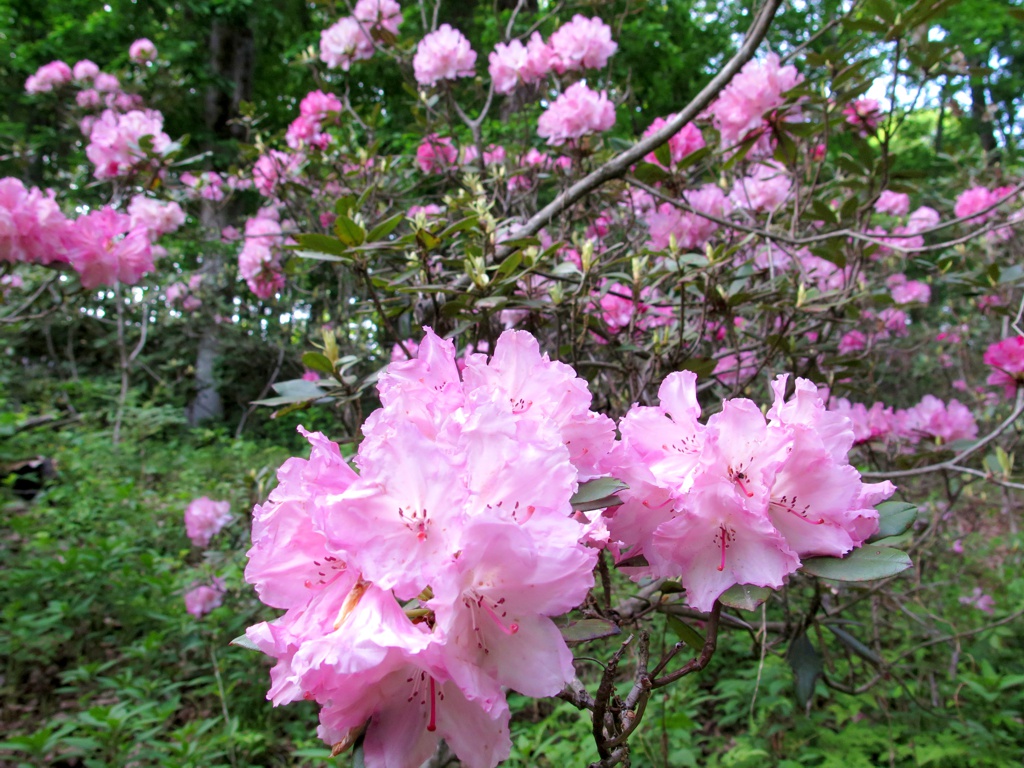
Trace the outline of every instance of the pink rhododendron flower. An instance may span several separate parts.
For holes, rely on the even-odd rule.
[[[282,289],[285,281],[280,262],[280,246],[286,243],[275,209],[265,208],[257,216],[247,220],[245,230],[245,241],[239,256],[239,274],[246,282],[249,288],[261,299],[269,299]]]
[[[91,289],[104,285],[113,285],[119,282],[129,285],[137,283],[143,275],[154,269],[154,256],[148,232],[142,227],[132,228],[130,217],[106,207],[77,218],[71,225],[66,236],[68,259],[78,274],[83,288]]]
[[[705,612],[725,590],[737,583],[777,587],[800,565],[801,558],[816,555],[842,555],[861,544],[878,528],[874,505],[896,490],[890,483],[864,485],[846,455],[855,438],[848,420],[827,411],[815,385],[797,379],[794,397],[784,400],[785,376],[772,384],[777,398],[766,419],[754,402],[743,399],[725,400],[722,411],[700,425],[695,374],[684,372],[669,375],[659,391],[660,407],[634,406],[619,425],[622,438],[606,468],[630,486],[619,494],[625,504],[605,512],[611,536],[620,538],[624,558],[642,555],[649,565],[632,568],[634,575],[680,576],[690,605]]]
[[[230,504],[226,501],[216,501],[204,496],[193,500],[186,509],[184,517],[187,535],[195,546],[205,549],[209,544],[210,540],[233,519],[230,510]]]
[[[571,21],[561,26],[550,36],[549,45],[553,53],[552,62],[553,67],[559,74],[569,71],[594,68],[602,68],[607,64],[608,58],[617,51],[618,45],[611,38],[611,28],[598,17],[588,19],[582,15],[576,14]]]
[[[969,409],[957,400],[952,398],[947,404],[932,395],[925,395],[917,406],[895,413],[895,428],[899,435],[913,442],[917,442],[923,438],[934,438],[944,443],[977,437],[977,425]]]
[[[929,303],[931,294],[929,286],[919,281],[909,280],[900,272],[887,278],[886,283],[890,289],[893,300],[896,304],[905,304],[918,302],[923,303]]]
[[[56,202],[54,193],[50,191],[45,193],[36,188],[27,189],[20,180],[10,177],[0,179],[0,261],[42,264],[62,263],[68,260],[65,243],[65,239],[71,225],[64,216]]]
[[[271,150],[266,154],[261,156],[254,165],[252,174],[255,187],[263,195],[267,197],[273,197],[278,186],[284,183],[295,180],[299,175],[306,158],[301,152],[288,153],[277,150]]]
[[[782,94],[798,85],[803,79],[792,65],[781,65],[778,54],[770,53],[762,60],[748,62],[724,89],[710,108],[715,127],[719,130],[722,144],[727,147],[762,133],[765,126],[763,115],[781,106],[784,102]]]
[[[454,345],[428,331],[413,358],[392,363],[378,379],[381,407],[367,419],[356,459],[358,476],[324,435],[306,433],[313,447],[309,460],[289,459],[267,504],[254,510],[253,544],[245,574],[266,604],[288,610],[281,618],[249,628],[247,637],[276,660],[269,697],[279,704],[307,698],[321,704],[321,737],[329,743],[341,743],[366,726],[364,749],[367,766],[418,766],[429,757],[442,735],[465,765],[491,767],[509,754],[506,686],[532,696],[553,695],[575,675],[571,655],[552,619],[579,604],[592,587],[596,551],[582,542],[588,530],[571,516],[570,499],[579,481],[607,451],[614,437],[614,424],[589,410],[590,393],[570,368],[541,356],[535,339],[518,331],[502,334],[490,359],[483,353],[470,353],[460,377]]]
[[[546,138],[549,145],[561,145],[568,141],[575,141],[591,133],[600,132],[610,129],[615,121],[615,110],[605,91],[598,93],[590,89],[582,82],[577,82],[567,88],[548,108],[540,117],[538,123],[538,136]]]
[[[376,27],[387,31],[392,35],[397,35],[399,27],[402,21],[402,13],[399,3],[394,0],[358,0],[353,11],[354,18],[364,24],[371,31]]]
[[[497,42],[494,51],[490,53],[488,58],[489,62],[488,71],[494,84],[494,92],[501,94],[510,93],[516,89],[521,81],[526,82],[522,75],[526,69],[528,60],[526,46],[518,40],[511,40],[508,44]]]
[[[921,206],[912,213],[908,219],[907,232],[918,233],[934,227],[938,225],[940,221],[940,217],[937,211],[927,206]]]
[[[121,115],[108,109],[93,123],[88,134],[89,142],[86,148],[86,155],[95,167],[94,176],[98,179],[109,179],[125,174],[137,166],[148,155],[142,144],[142,139],[148,137],[153,153],[162,154],[171,146],[171,139],[163,130],[163,116],[158,112],[151,110],[133,110]]]
[[[612,283],[602,287],[597,303],[601,317],[612,333],[616,333],[628,327],[633,323],[635,328],[642,331],[672,323],[673,313],[672,308],[665,306],[656,306],[652,302],[656,300],[654,288],[648,286],[643,289],[639,300],[635,302],[631,288],[618,283]]]
[[[185,593],[184,598],[187,612],[198,619],[216,608],[222,606],[225,588],[224,580],[214,577],[212,585],[203,585],[196,587]]]
[[[983,362],[994,369],[985,382],[990,385],[1003,387],[1007,399],[1015,396],[1017,388],[1024,384],[1024,336],[1017,336],[1004,339],[989,346],[983,356]]]
[[[93,109],[98,108],[101,104],[101,95],[95,90],[90,88],[79,91],[76,95],[76,104],[83,109]]]
[[[909,211],[910,200],[909,195],[901,193],[885,190],[880,195],[874,206],[874,210],[879,213],[895,216],[899,216],[906,215]]]
[[[100,72],[98,65],[88,59],[84,59],[77,62],[74,66],[72,71],[74,80],[80,82],[87,82],[93,80]]]
[[[442,24],[437,30],[427,35],[419,42],[413,61],[414,72],[417,83],[423,86],[432,86],[443,80],[453,80],[460,77],[473,77],[477,54],[472,49],[468,40],[461,32],[447,24]]]
[[[419,167],[426,173],[436,173],[443,172],[455,164],[458,157],[458,150],[454,147],[450,138],[440,137],[436,134],[429,134],[417,148],[416,156]]]
[[[954,207],[954,215],[958,218],[973,217],[975,223],[980,223],[991,217],[992,212],[976,215],[980,211],[990,207],[1000,199],[986,188],[979,186],[975,186],[961,193],[956,199]]]
[[[329,94],[316,90],[308,93],[301,101],[299,107],[301,116],[313,118],[322,119],[329,113],[338,113],[342,111],[342,104],[339,98],[333,94]]]
[[[175,231],[185,223],[185,214],[178,203],[172,201],[164,202],[151,198],[147,198],[143,195],[137,195],[132,198],[128,208],[131,229],[141,227],[150,233],[151,239],[155,239],[164,234]]]
[[[875,99],[869,98],[861,98],[846,104],[842,111],[848,124],[858,129],[859,135],[866,136],[874,133],[881,119],[880,103]]]
[[[758,163],[747,176],[738,179],[730,195],[731,201],[739,208],[744,208],[756,211],[772,211],[778,209],[788,198],[791,187],[791,182],[786,169],[776,163]]]
[[[95,90],[102,93],[118,93],[121,89],[120,83],[117,77],[111,74],[101,72],[95,76],[93,83]]]
[[[35,73],[27,78],[25,85],[26,92],[30,94],[49,92],[71,82],[73,78],[72,70],[64,61],[54,61],[40,67]]]
[[[678,164],[683,158],[697,150],[705,147],[705,140],[699,128],[692,123],[688,123],[682,129],[669,139],[668,144],[670,152],[670,160],[673,165]],[[666,118],[657,117],[644,132],[643,137],[647,137],[658,131],[674,118],[676,114],[671,114]],[[654,164],[661,165],[655,153],[651,152],[643,159],[647,162]]]
[[[704,245],[719,228],[718,223],[702,216],[696,212],[686,212],[668,203],[662,203],[657,209],[650,212],[647,217],[650,233],[649,248],[656,250],[667,248],[673,237],[678,247],[684,250],[702,249]],[[683,194],[683,199],[697,211],[707,213],[718,218],[724,218],[732,209],[730,201],[721,189],[713,184],[706,184],[696,190],[688,191]]]
[[[994,611],[994,599],[989,595],[984,593],[981,587],[975,587],[972,591],[971,595],[958,597],[958,600],[961,605],[969,606],[977,609],[987,614],[992,615]]]
[[[153,42],[147,38],[141,38],[134,41],[129,48],[129,59],[136,64],[142,64],[154,61],[157,57],[157,49]]]
[[[330,27],[321,33],[320,48],[320,59],[326,63],[329,68],[339,68],[348,72],[352,62],[371,58],[374,51],[373,42],[363,25],[354,17],[343,17]]]
[[[851,330],[842,336],[838,345],[838,350],[839,354],[844,355],[862,351],[866,346],[866,337],[862,332],[855,330]]]

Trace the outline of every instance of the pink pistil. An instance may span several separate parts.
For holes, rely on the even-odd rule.
[[[519,628],[518,624],[514,622],[507,626],[503,622],[501,618],[496,614],[489,601],[481,597],[478,604],[491,618],[499,627],[503,633],[510,636],[517,633]]]
[[[436,701],[435,680],[431,675],[429,682],[430,694],[430,713],[427,728],[428,732],[434,732],[436,729]]]

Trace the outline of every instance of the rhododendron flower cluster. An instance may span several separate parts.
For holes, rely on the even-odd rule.
[[[538,136],[546,138],[549,145],[558,145],[577,140],[588,134],[605,131],[611,128],[615,121],[615,110],[605,91],[595,92],[582,82],[577,82],[567,88],[548,108],[540,117],[538,123]]]
[[[157,57],[157,50],[155,44],[147,38],[141,38],[134,41],[129,48],[129,59],[136,64],[142,64],[154,61]]]
[[[53,191],[43,192],[37,188],[27,188],[20,180],[9,177],[0,179],[0,261],[42,264],[63,263],[67,261],[64,239],[70,226],[56,202]]]
[[[843,114],[848,124],[858,129],[858,133],[862,136],[867,136],[874,133],[881,119],[881,111],[879,102],[875,99],[869,98],[861,98],[848,103],[843,109]]]
[[[415,79],[421,86],[432,86],[443,80],[452,80],[462,77],[473,77],[477,54],[472,49],[468,40],[460,31],[447,24],[442,24],[437,30],[427,35],[419,42],[413,61]]]
[[[72,70],[64,61],[54,61],[40,67],[35,73],[27,78],[25,85],[26,93],[35,94],[53,91],[54,89],[71,82],[73,78]]]
[[[976,421],[968,408],[954,398],[947,403],[932,395],[927,395],[916,405],[907,409],[894,409],[880,402],[874,403],[870,408],[858,403],[852,403],[844,398],[838,398],[830,404],[829,409],[850,419],[856,444],[878,441],[906,448],[918,444],[922,439],[937,441],[944,444],[957,440],[976,438],[978,430]]]
[[[229,502],[212,500],[207,495],[193,500],[186,509],[184,517],[187,535],[194,545],[201,548],[207,548],[212,538],[232,520]]]
[[[280,247],[287,242],[275,208],[264,208],[254,217],[247,220],[245,230],[245,241],[239,256],[239,274],[246,282],[248,286],[259,298],[266,299],[270,298],[283,287],[285,281],[280,259]]]
[[[512,40],[508,43],[498,43],[489,57],[489,73],[493,82],[495,92],[501,94],[511,93],[521,84],[533,84],[544,78],[551,70],[553,53],[538,32],[534,32],[525,46],[520,40]]]
[[[426,173],[439,173],[451,167],[456,163],[458,156],[458,151],[454,146],[450,138],[437,136],[437,133],[426,136],[417,149],[416,155],[417,163],[422,171]]]
[[[764,115],[784,104],[783,93],[793,88],[803,80],[793,65],[782,65],[777,54],[770,53],[762,60],[748,62],[724,89],[710,108],[714,125],[719,131],[722,144],[727,147],[749,138],[761,135],[765,126]],[[767,148],[767,143],[761,140],[759,147]]]
[[[300,114],[289,127],[286,134],[286,143],[293,149],[299,149],[308,144],[324,150],[333,138],[322,130],[324,121],[330,113],[339,113],[342,109],[341,101],[336,96],[317,90],[307,94],[300,103]]]
[[[185,223],[185,213],[177,202],[169,201],[162,201],[136,194],[132,199],[128,207],[128,213],[130,217],[130,225],[132,229],[140,227],[146,230],[153,241],[160,236],[175,231]]]
[[[994,209],[984,213],[979,213],[993,206],[1008,195],[1012,188],[1004,187],[991,190],[981,186],[976,186],[962,192],[957,198],[954,207],[954,215],[958,218],[972,217],[972,223],[981,223],[988,219],[994,214]]]
[[[158,154],[166,152],[171,144],[171,139],[163,130],[163,116],[155,110],[132,110],[122,115],[108,108],[88,128],[89,143],[86,148],[86,155],[95,167],[94,174],[97,179],[110,179],[127,173],[146,157],[147,153],[140,142],[145,136],[150,138],[152,151]]]
[[[672,165],[678,164],[683,158],[699,149],[705,147],[705,141],[703,135],[698,127],[692,123],[687,123],[682,129],[669,139],[668,144],[670,155],[670,161]],[[644,138],[648,137],[658,131],[674,118],[676,114],[671,114],[666,118],[657,117],[643,133]],[[653,164],[662,165],[653,151],[645,157],[645,161]]]
[[[73,222],[66,235],[67,256],[72,266],[79,274],[81,285],[88,289],[119,283],[133,285],[154,268],[154,255],[149,232],[144,226],[133,226],[131,217],[107,207],[80,217]]]
[[[612,538],[621,541],[623,558],[643,558],[647,564],[629,568],[637,576],[681,577],[690,606],[708,612],[717,598],[735,583],[777,588],[800,566],[802,557],[842,556],[863,543],[878,528],[875,505],[895,492],[891,483],[865,484],[846,458],[855,438],[848,420],[827,410],[815,384],[798,378],[794,396],[784,399],[787,377],[781,376],[774,381],[775,400],[766,417],[755,402],[739,398],[724,401],[721,411],[700,424],[695,373],[683,372],[669,375],[659,389],[660,406],[634,406],[620,423],[621,440],[604,468],[630,486],[619,494],[626,503],[605,513]]]
[[[343,17],[330,27],[321,33],[320,48],[320,59],[331,68],[339,68],[348,72],[352,62],[371,58],[374,50],[373,41],[362,22],[353,17]]]
[[[685,250],[701,249],[719,227],[718,223],[695,212],[687,212],[669,203],[663,203],[650,211],[646,218],[650,232],[648,247],[657,250],[667,248],[673,238],[678,248]],[[713,184],[706,184],[698,189],[685,192],[682,196],[685,202],[697,211],[707,213],[718,218],[724,218],[733,208],[728,198],[720,188]]]
[[[353,11],[354,17],[363,24],[372,32],[376,29],[382,29],[393,35],[397,35],[399,27],[402,21],[402,15],[399,3],[394,0],[358,0]]]
[[[618,44],[611,40],[611,28],[599,18],[587,18],[577,13],[571,21],[561,26],[550,36],[549,45],[553,53],[552,66],[559,74],[569,71],[605,67],[609,58],[618,50]]]
[[[200,618],[218,607],[222,606],[225,589],[225,581],[220,578],[214,578],[211,585],[199,585],[185,593],[184,600],[187,612],[196,618]]]
[[[613,439],[613,422],[591,411],[588,388],[568,366],[546,359],[529,333],[509,331],[500,337],[490,361],[484,354],[469,354],[460,378],[454,345],[428,332],[414,359],[391,364],[378,385],[383,406],[368,418],[353,470],[324,435],[306,433],[313,447],[310,460],[290,459],[279,470],[279,484],[266,504],[254,510],[253,543],[246,575],[266,604],[288,610],[280,619],[249,628],[248,639],[276,659],[269,696],[277,705],[307,698],[320,703],[321,737],[341,750],[365,729],[364,753],[367,766],[420,766],[443,737],[467,766],[493,766],[509,754],[507,687],[531,696],[555,695],[574,676],[572,657],[552,619],[578,605],[592,587],[596,551],[581,542],[594,530],[590,522],[573,518],[570,499],[580,481],[596,473],[595,462],[607,453]]]
[[[874,206],[874,210],[879,213],[895,216],[901,216],[905,215],[909,212],[910,200],[909,195],[888,190],[884,190],[880,195]]]
[[[985,382],[990,385],[1003,387],[1006,397],[1010,398],[1014,396],[1017,389],[1024,384],[1024,336],[1015,336],[990,345],[983,356],[983,361],[994,369]]]

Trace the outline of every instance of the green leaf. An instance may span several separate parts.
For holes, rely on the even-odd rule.
[[[304,234],[296,236],[296,240],[300,248],[307,250],[334,255],[343,255],[346,251],[345,245],[336,238],[327,235],[319,234]]]
[[[916,506],[905,502],[897,501],[887,501],[876,506],[879,513],[879,531],[868,539],[869,543],[893,536],[897,536],[909,530],[916,520],[918,511]]]
[[[823,669],[821,658],[805,632],[801,631],[790,644],[786,655],[787,661],[793,670],[795,677],[797,699],[803,707],[807,707],[813,695],[815,684]]]
[[[667,621],[669,626],[677,637],[688,646],[698,652],[702,650],[705,642],[704,638],[695,630],[677,617],[672,615],[667,615]]]
[[[302,362],[304,366],[312,370],[328,374],[333,374],[334,367],[330,360],[322,353],[310,351],[302,355]]]
[[[769,588],[737,584],[730,588],[717,599],[724,605],[739,610],[751,611],[755,609],[768,599],[772,592]]]
[[[678,370],[684,370],[691,371],[697,374],[698,378],[705,378],[711,375],[717,364],[715,360],[707,358],[690,358],[678,365]]]
[[[607,620],[595,618],[589,618],[580,620],[559,628],[564,640],[568,643],[576,643],[615,635],[621,632],[618,626],[613,622]]]
[[[617,506],[623,503],[615,494],[619,491],[627,489],[628,485],[614,478],[599,478],[581,484],[576,492],[572,497],[570,501],[574,510],[579,511],[588,511],[605,508],[611,506]]]
[[[365,229],[348,217],[344,215],[339,215],[335,222],[334,230],[339,239],[344,243],[348,245],[355,246],[362,245],[366,238],[366,233]]]
[[[839,639],[841,643],[857,655],[871,663],[880,666],[885,662],[865,644],[846,631],[830,624],[824,625]]]
[[[245,634],[237,637],[230,641],[229,645],[247,649],[250,650],[261,652],[261,649],[252,642]]]
[[[671,163],[671,150],[668,141],[654,150],[654,154],[659,163],[664,167],[669,167]]]
[[[381,240],[387,237],[405,218],[405,213],[398,213],[384,220],[371,229],[367,236],[367,241],[371,242]]]
[[[661,182],[671,178],[670,174],[660,167],[650,163],[640,163],[633,172],[633,176],[639,181],[646,184],[653,184]]]
[[[900,573],[912,566],[912,561],[906,553],[894,548],[868,545],[855,550],[843,558],[821,557],[804,560],[801,570],[812,575],[838,581],[869,581],[889,577]]]

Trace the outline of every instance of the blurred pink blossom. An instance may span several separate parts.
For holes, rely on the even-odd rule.
[[[577,82],[567,88],[548,108],[540,117],[538,123],[538,135],[547,139],[548,145],[561,145],[568,141],[574,141],[594,132],[600,132],[610,129],[615,121],[615,110],[605,91],[596,92],[587,87],[583,82]]]
[[[442,24],[437,30],[427,35],[419,42],[413,61],[414,72],[417,83],[423,86],[432,86],[443,80],[452,80],[462,77],[471,77],[475,74],[474,67],[477,55],[472,49],[468,40],[461,32],[447,24]]]

